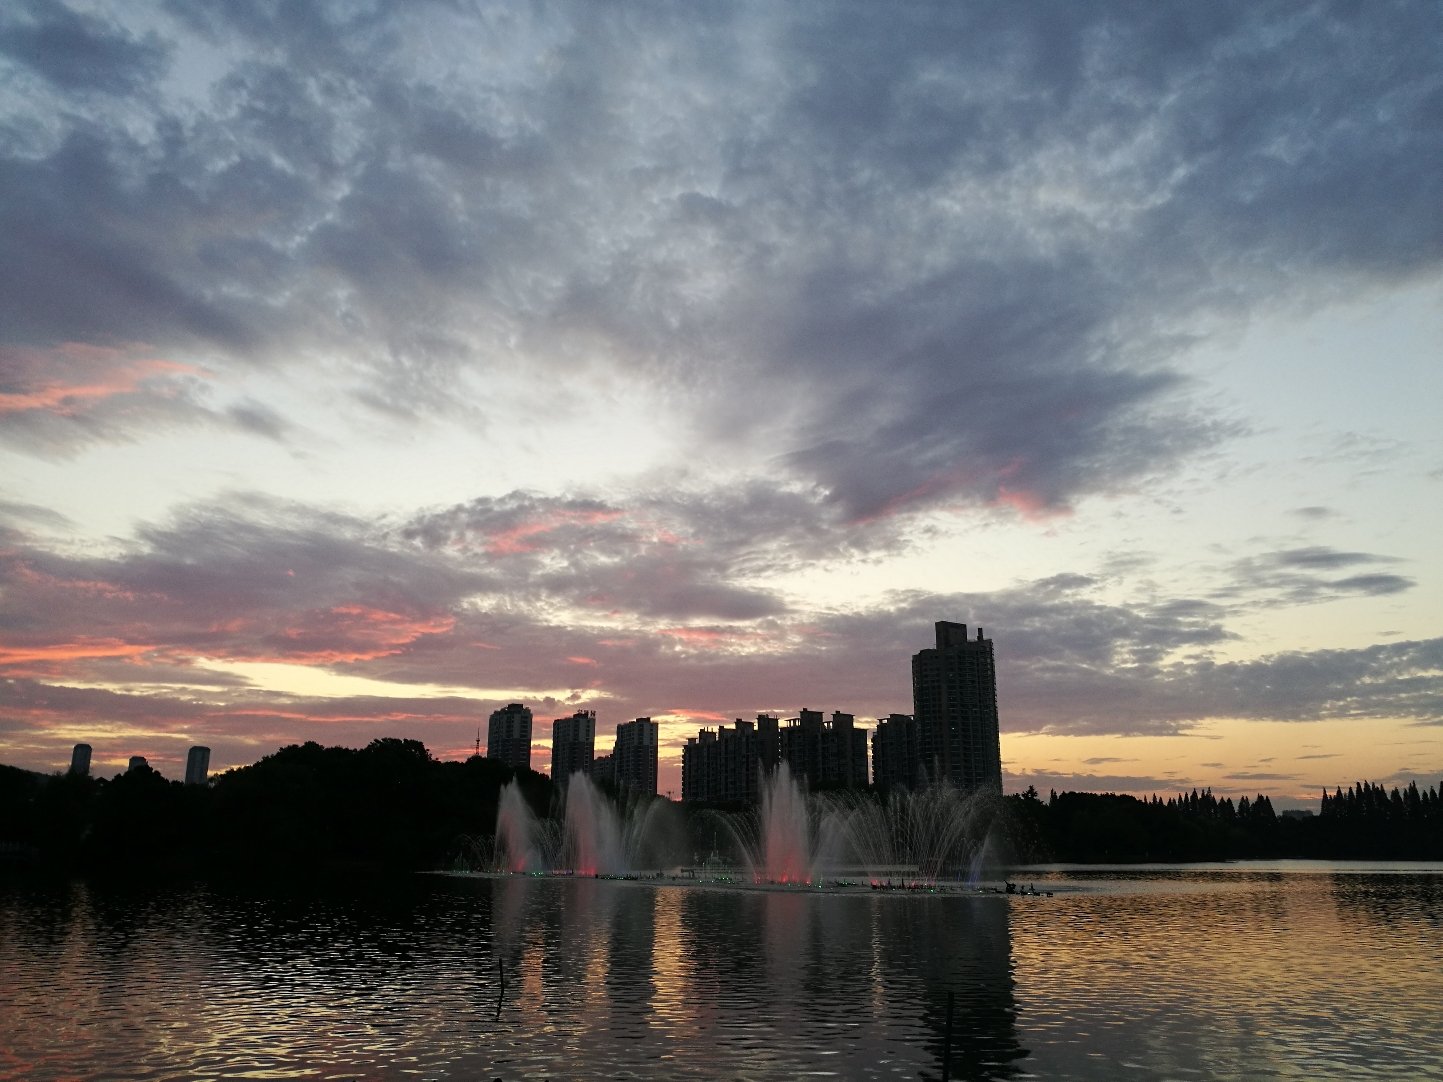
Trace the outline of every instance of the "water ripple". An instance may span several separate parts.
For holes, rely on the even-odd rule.
[[[0,1079],[115,1079],[648,1078],[938,1078],[946,1045],[956,1078],[1443,1077],[1443,1052],[1436,1038],[1443,874],[1383,875],[1152,869],[1141,872],[1039,872],[1055,897],[883,897],[661,889],[616,883],[423,879],[342,891],[9,884],[0,889]]]

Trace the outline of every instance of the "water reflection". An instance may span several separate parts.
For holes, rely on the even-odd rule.
[[[1443,926],[1443,876],[1402,873],[1364,874],[1353,872],[1329,876],[1332,893],[1340,918],[1364,930],[1379,927],[1408,927],[1421,923],[1436,932]]]
[[[0,888],[0,1079],[110,1078],[171,1079],[266,1074],[278,1077],[569,1078],[940,1078],[948,1036],[947,999],[952,993],[951,1078],[1443,1076],[1443,1053],[1426,1041],[1443,990],[1435,960],[1443,952],[1438,875],[1375,877],[1193,869],[1130,874],[1117,890],[1075,877],[1053,898],[879,896],[670,888],[604,881],[422,879],[396,884],[351,884],[340,890],[194,887],[136,890],[74,884]]]
[[[911,983],[903,979],[910,972],[919,984],[912,991],[926,1032],[926,1046],[938,1065],[923,1077],[939,1076],[944,1043],[950,1032],[951,1068],[953,1078],[1004,1078],[1017,1074],[1017,1064],[1026,1054],[1017,1037],[1008,904],[1003,900],[982,899],[962,905],[934,905],[923,899],[879,906],[872,956],[882,962],[885,988],[905,988]],[[954,1009],[950,1031],[947,1022],[947,993],[953,993]]]

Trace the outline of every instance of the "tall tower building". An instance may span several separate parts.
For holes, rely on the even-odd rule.
[[[520,703],[512,703],[490,715],[488,728],[486,757],[504,762],[517,770],[530,769],[530,760],[532,729],[532,711]]]
[[[207,781],[210,756],[210,748],[202,746],[194,746],[189,749],[184,780],[186,785],[204,785]]]
[[[658,742],[659,726],[648,717],[642,717],[618,726],[612,758],[615,781],[619,788],[629,788],[645,795],[655,795],[657,791]]]
[[[85,743],[78,743],[73,747],[72,757],[69,769],[69,774],[87,778],[90,772],[92,749],[90,745]]]
[[[551,775],[554,782],[565,785],[573,774],[578,772],[591,776],[594,758],[596,716],[594,711],[578,710],[572,717],[555,719],[553,723],[552,744],[552,764]]]
[[[968,640],[966,625],[939,620],[935,625],[936,647],[917,652],[912,659],[913,689],[918,751],[924,774],[932,780],[946,780],[964,792],[988,787],[1001,792],[1000,742],[993,645],[978,627],[976,640]]]

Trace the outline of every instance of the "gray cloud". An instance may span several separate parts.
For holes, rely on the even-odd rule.
[[[0,562],[4,672],[26,696],[11,713],[47,725],[37,697],[87,716],[132,709],[175,720],[178,734],[198,718],[239,742],[320,733],[428,732],[463,749],[479,709],[470,699],[450,705],[353,696],[304,702],[252,690],[235,676],[202,668],[209,660],[293,662],[400,683],[472,687],[507,698],[545,693],[544,709],[597,708],[608,725],[630,716],[676,714],[686,720],[668,723],[666,758],[695,727],[764,710],[792,714],[803,706],[875,717],[910,708],[909,656],[930,643],[935,619],[983,622],[996,638],[1002,720],[1005,732],[1179,736],[1216,717],[1288,720],[1399,718],[1443,725],[1443,640],[1395,643],[1351,650],[1297,651],[1246,661],[1219,661],[1213,654],[1231,641],[1227,609],[1185,599],[1135,606],[1103,601],[1101,583],[1085,575],[1060,575],[986,593],[900,593],[870,607],[828,612],[787,610],[765,587],[732,586],[730,576],[750,559],[740,531],[714,540],[670,532],[709,521],[695,505],[634,508],[586,498],[559,500],[514,493],[388,525],[235,493],[220,503],[194,505],[106,554],[82,555],[18,536]],[[144,690],[123,702],[66,691],[67,679]],[[628,594],[630,567],[645,587]],[[742,616],[705,618],[731,606]]]
[[[1238,772],[1225,775],[1226,780],[1235,781],[1258,782],[1293,782],[1298,780],[1298,776],[1294,774],[1256,772]]]
[[[17,522],[31,524],[50,529],[66,529],[74,524],[64,515],[53,509],[25,502],[0,499],[0,522]]]
[[[1305,303],[1320,278],[1389,282],[1437,266],[1440,253],[1436,42],[1441,18],[1432,4],[1287,13],[1232,3],[1185,15],[1124,5],[1020,10],[1010,5],[923,5],[904,14],[862,6],[741,7],[708,14],[566,6],[517,12],[504,24],[439,6],[400,13],[233,4],[208,12],[177,4],[147,14],[164,41],[49,5],[32,5],[11,61],[45,73],[44,129],[10,114],[17,150],[0,161],[0,227],[8,238],[0,316],[16,341],[47,348],[64,339],[147,341],[166,352],[202,348],[244,366],[324,351],[349,358],[357,401],[405,415],[455,412],[461,374],[521,362],[571,372],[582,359],[644,373],[695,415],[698,439],[768,438],[789,478],[819,488],[851,522],[939,504],[1001,505],[1041,514],[1162,469],[1235,430],[1198,409],[1176,362],[1211,317],[1234,318],[1266,295]],[[208,43],[211,80],[194,110],[140,87]],[[113,97],[91,122],[71,102],[101,86]]]
[[[540,591],[599,612],[615,609],[648,617],[740,621],[783,615],[788,605],[775,591],[756,583],[782,572],[798,570],[812,563],[870,559],[905,547],[907,539],[886,525],[863,528],[843,521],[834,507],[814,492],[751,482],[724,487],[639,493],[622,501],[582,497],[555,497],[519,492],[419,514],[400,528],[402,536],[429,549],[469,553],[484,558],[520,592]]]
[[[1443,251],[1438,5],[1150,8],[1133,4],[744,5],[688,9],[573,4],[485,12],[456,7],[167,3],[98,15],[39,0],[0,15],[0,441],[48,458],[185,425],[289,441],[300,423],[265,399],[217,405],[214,387],[256,368],[323,365],[340,398],[403,421],[445,416],[486,425],[490,375],[533,380],[559,399],[586,385],[643,382],[691,439],[679,460],[765,460],[748,482],[660,474],[599,493],[512,492],[378,522],[246,496],[191,507],[94,552],[45,546],[18,528],[7,536],[0,610],[12,676],[241,689],[231,678],[195,671],[194,657],[294,660],[402,682],[541,689],[618,712],[715,714],[812,705],[878,714],[908,707],[907,660],[942,616],[996,628],[1008,731],[1175,734],[1209,718],[1406,717],[1441,724],[1438,640],[1226,662],[1235,618],[1257,606],[1397,595],[1415,584],[1388,556],[1290,542],[1233,563],[1215,594],[1119,601],[1113,590],[1138,556],[980,594],[957,586],[803,613],[779,585],[787,574],[905,552],[933,509],[1003,509],[1041,517],[1169,470],[1240,430],[1208,407],[1184,371],[1187,352],[1279,304],[1295,309],[1436,273]],[[1353,436],[1329,453],[1373,464],[1394,449]],[[63,525],[12,507],[17,526]],[[1336,514],[1311,505],[1291,512],[1308,523]]]
[[[169,51],[154,33],[138,36],[95,14],[77,12],[54,0],[18,0],[0,16],[0,53],[59,89],[81,93],[121,94],[141,90],[162,73]]]
[[[1274,604],[1279,600],[1292,604],[1309,604],[1350,596],[1378,596],[1404,592],[1417,584],[1412,578],[1387,572],[1366,572],[1335,578],[1327,577],[1330,573],[1361,566],[1398,563],[1395,558],[1367,553],[1336,550],[1322,545],[1277,551],[1237,561],[1230,570],[1231,583],[1217,592],[1217,598],[1242,599],[1252,603]]]
[[[1305,548],[1287,550],[1273,554],[1269,561],[1281,567],[1298,567],[1312,569],[1334,570],[1357,565],[1384,562],[1389,562],[1387,558],[1365,553],[1341,551],[1321,546],[1314,546]]]
[[[719,511],[704,502],[624,506],[600,500],[512,494],[387,525],[234,493],[221,503],[193,505],[168,522],[142,527],[126,550],[106,556],[62,555],[26,541],[4,557],[5,603],[0,610],[17,675],[43,676],[52,657],[93,679],[185,680],[193,657],[297,661],[403,683],[529,688],[568,686],[638,713],[791,710],[806,704],[876,716],[908,708],[908,657],[931,641],[933,620],[945,618],[996,628],[1004,727],[1011,731],[1178,734],[1217,716],[1296,721],[1345,717],[1408,718],[1443,724],[1443,640],[1394,643],[1353,650],[1290,652],[1248,661],[1219,661],[1214,654],[1232,640],[1227,608],[1186,598],[1129,606],[1101,600],[1100,583],[1085,575],[1059,575],[984,594],[899,593],[865,610],[794,613],[766,582],[790,557],[758,557],[744,527],[712,537],[705,529]],[[793,543],[804,552],[808,518],[799,518]],[[809,506],[784,500],[760,510]]]
[[[1415,585],[1415,580],[1403,576],[1376,573],[1364,575],[1351,576],[1337,580],[1329,585],[1342,592],[1375,596],[1399,593],[1409,589]]]
[[[263,403],[251,400],[236,404],[226,410],[226,415],[240,430],[277,441],[283,441],[293,426],[280,414]]]

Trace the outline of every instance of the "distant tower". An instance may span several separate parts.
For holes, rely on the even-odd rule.
[[[90,745],[85,743],[77,743],[73,748],[71,761],[68,774],[88,778],[90,771],[92,749]]]
[[[591,777],[594,782],[615,785],[615,775],[613,754],[594,756],[592,764]]]
[[[648,717],[642,717],[618,726],[612,758],[615,781],[619,788],[630,789],[646,795],[657,795],[658,741],[659,726]]]
[[[210,756],[210,748],[202,746],[194,746],[189,749],[184,780],[186,785],[204,785],[207,781]]]
[[[761,771],[759,765],[759,742],[756,723],[737,718],[734,727],[718,726],[717,730],[701,729],[695,737],[690,737],[682,751],[682,801],[687,802],[741,803],[755,804],[758,798]]]
[[[778,732],[779,757],[786,761],[794,778],[805,779],[807,785],[846,788],[865,788],[868,783],[866,731],[856,728],[854,715],[838,711],[834,712],[829,722],[820,711],[803,708],[798,717],[787,721]]]
[[[925,783],[925,778],[919,776],[920,758],[917,742],[917,730],[915,719],[910,715],[893,713],[884,719],[879,719],[872,738],[873,783],[880,789],[904,788],[915,789]]]
[[[130,757],[128,762],[127,773],[148,768],[148,763],[146,757],[138,755]]]
[[[517,770],[530,769],[532,726],[532,711],[520,703],[512,703],[490,715],[487,737],[487,758],[501,760]]]
[[[594,757],[596,716],[594,711],[578,710],[571,717],[555,719],[553,723],[551,778],[558,784],[565,785],[575,772],[591,775]]]
[[[918,749],[923,771],[934,780],[944,779],[965,792],[985,787],[1001,792],[1000,740],[993,644],[978,628],[976,640],[968,640],[966,625],[939,620],[935,625],[936,646],[916,653],[912,660],[914,704]]]

